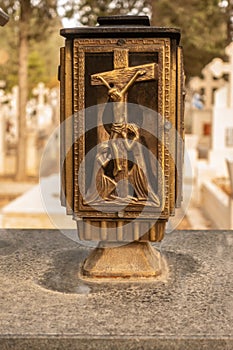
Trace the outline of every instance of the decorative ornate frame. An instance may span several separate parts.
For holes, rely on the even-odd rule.
[[[167,38],[158,38],[136,39],[126,38],[124,46],[132,52],[153,52],[158,53],[158,112],[161,117],[162,122],[158,127],[158,160],[163,172],[158,179],[159,187],[158,195],[162,205],[158,208],[149,208],[145,210],[145,218],[153,218],[158,217],[167,219],[171,211],[174,202],[175,192],[175,175],[174,154],[171,154],[171,143],[176,141],[170,139],[170,133],[165,127],[165,122],[169,121],[175,128],[175,113],[176,88],[175,84],[176,74],[174,68],[176,65],[176,59],[172,58],[171,51],[171,39]],[[74,175],[73,184],[73,207],[75,215],[84,217],[107,218],[118,218],[117,213],[105,213],[83,204],[78,184],[79,170],[79,166],[85,155],[85,137],[78,137],[85,134],[85,53],[98,53],[113,52],[114,48],[119,48],[118,43],[119,39],[74,39],[73,46],[73,112],[74,114],[73,127],[74,132],[73,137],[74,142],[73,147],[73,162],[74,166],[73,171]],[[123,218],[128,219],[137,217],[140,210],[138,207],[131,205],[123,213]]]

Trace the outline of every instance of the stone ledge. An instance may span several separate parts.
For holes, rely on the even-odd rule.
[[[166,235],[160,246],[163,256],[167,261],[170,276],[165,280],[125,283],[111,282],[91,283],[80,279],[78,275],[78,267],[90,252],[91,248],[82,246],[68,238],[56,230],[0,230],[0,282],[1,298],[0,349],[7,349],[118,349],[186,349],[202,349],[221,350],[233,348],[233,305],[232,292],[233,288],[232,275],[233,261],[232,257],[233,233],[229,231],[177,231]]]
[[[199,350],[203,349],[222,350],[232,350],[232,339],[226,338],[222,339],[214,338],[197,337],[196,339],[192,338],[183,338],[175,337],[166,338],[166,336],[142,337],[123,336],[117,337],[112,336],[100,337],[67,336],[63,335],[64,336],[32,337],[25,338],[19,337],[4,337],[0,339],[0,345],[2,350],[16,350],[27,349],[40,350],[44,349],[59,350],[75,349],[80,350],[150,350],[168,350],[166,349],[187,350],[192,349]]]

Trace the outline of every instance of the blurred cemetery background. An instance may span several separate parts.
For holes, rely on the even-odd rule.
[[[63,27],[71,27],[83,25],[95,25],[97,16],[116,14],[145,14],[151,17],[151,25],[177,27],[181,29],[186,75],[185,132],[184,197],[184,204],[173,227],[180,229],[233,229],[233,198],[232,194],[233,176],[233,0],[187,1],[179,0],[174,3],[166,0],[113,0],[45,1],[26,1],[0,1],[0,7],[10,15],[10,21],[6,26],[1,28],[0,44],[0,228],[71,228],[75,227],[70,217],[66,216],[59,202],[59,83],[57,77],[57,70],[59,63],[59,49],[64,43],[58,32]]]

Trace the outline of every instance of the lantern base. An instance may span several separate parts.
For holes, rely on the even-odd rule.
[[[108,244],[101,242],[97,248],[93,250],[84,263],[82,267],[82,274],[84,277],[95,278],[142,278],[155,277],[161,275],[165,265],[159,252],[153,248],[149,242],[135,242],[137,241],[124,245],[120,245],[112,247]]]

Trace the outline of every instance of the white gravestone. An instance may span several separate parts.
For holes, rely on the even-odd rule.
[[[215,79],[212,72],[210,68],[210,63],[202,69],[202,74],[203,78],[195,77],[190,80],[188,89],[189,93],[189,97],[191,102],[186,112],[186,116],[189,118],[189,122],[191,129],[192,134],[197,135],[199,140],[198,145],[199,153],[200,157],[207,157],[208,151],[210,147],[210,143],[212,119],[213,96],[215,90],[223,85],[224,81],[223,79]]]
[[[60,174],[54,174],[50,176],[40,179],[40,185],[33,186],[32,188],[2,208],[2,228],[45,228],[72,229],[76,229],[76,223],[69,217],[66,214],[65,208],[60,205]]]
[[[4,175],[14,173],[14,156],[10,155],[12,154],[7,152],[16,146],[17,138],[17,130],[16,126],[17,122],[15,112],[13,107],[13,103],[14,95],[9,93],[7,94],[1,89],[0,96],[0,174]]]
[[[28,102],[27,111],[27,123],[28,127],[27,142],[27,174],[31,176],[37,176],[39,168],[41,152],[40,147],[40,136],[44,137],[44,135],[47,135],[52,123],[52,108],[46,101],[49,93],[49,89],[45,87],[45,83],[40,83],[31,91],[36,98],[33,100]]]
[[[4,174],[4,170],[5,168],[4,164],[5,156],[5,118],[3,110],[4,110],[3,102],[4,100],[4,91],[2,90],[0,90],[0,173],[1,175]]]
[[[225,51],[229,59],[229,62],[224,62],[220,59],[216,58],[211,62],[210,67],[211,71],[216,77],[220,77],[225,74],[228,74],[228,81],[225,86],[219,89],[215,93],[215,102],[213,110],[212,142],[212,148],[209,154],[209,159],[210,165],[214,167],[216,172],[216,176],[227,176],[226,158],[232,157],[233,153],[233,43],[229,44]]]
[[[53,88],[52,90],[51,88],[48,98],[48,102],[51,107],[53,112],[52,115],[52,119],[54,126],[58,126],[59,125],[60,115],[60,92],[58,88]]]
[[[197,93],[201,94],[202,89],[203,90],[203,94],[202,98],[203,102],[203,106],[202,109],[211,109],[213,105],[213,95],[214,91],[223,85],[223,79],[214,79],[214,75],[211,69],[211,65],[207,64],[202,70],[203,79],[199,78],[200,77],[195,77],[191,79],[190,80],[189,86],[193,92],[193,93]]]
[[[223,60],[219,58],[215,58],[211,63],[210,65],[210,69],[214,76],[218,78],[219,78],[225,74],[228,74],[229,78],[229,84],[228,95],[227,104],[229,108],[233,109],[233,42],[226,47],[225,51],[227,56],[228,56],[229,60],[228,62],[224,62]]]
[[[18,141],[18,108],[19,90],[17,85],[12,88],[12,92],[7,95],[8,103],[8,108],[6,116],[6,125],[7,123],[6,130],[6,140],[9,147],[16,147],[16,145]]]
[[[47,130],[51,127],[52,121],[52,113],[53,115],[52,107],[47,103],[46,102],[46,98],[48,97],[49,93],[49,89],[45,87],[45,83],[39,83],[36,88],[33,89],[33,94],[38,97],[37,98],[37,103],[36,112],[37,118],[38,130],[42,130],[40,131]]]

